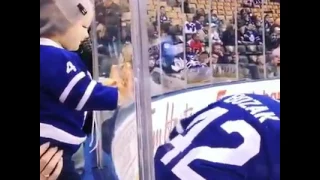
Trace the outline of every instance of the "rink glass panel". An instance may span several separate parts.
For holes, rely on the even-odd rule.
[[[153,97],[164,97],[166,93],[208,84],[244,80],[274,78],[280,77],[280,4],[276,2],[265,1],[258,4],[242,3],[247,1],[216,0],[212,1],[206,0],[166,0],[146,0],[146,11],[139,14],[146,20],[148,40],[147,39],[149,57],[150,93]],[[101,10],[97,11],[95,27],[96,51],[95,59],[98,65],[97,69],[100,80],[104,81],[108,77],[115,79],[123,79],[128,82],[128,67],[123,71],[123,64],[134,64],[133,50],[143,48],[132,43],[131,27],[133,20],[133,14],[135,10],[131,10],[128,0],[113,1],[117,4],[117,18],[110,17],[113,13],[106,13],[106,17],[100,15]],[[134,112],[135,103],[131,101],[121,107],[116,122],[115,128],[104,128],[102,134],[109,135],[122,123],[127,123],[127,129],[117,130],[114,138],[103,136],[104,146],[111,149],[113,161],[118,175],[120,179],[136,179],[138,171],[137,136],[136,124]],[[160,44],[174,33],[174,49],[177,56],[171,61],[178,61],[174,67],[174,71],[164,70],[163,66],[167,66],[162,57],[164,52]],[[187,64],[189,60],[189,50],[194,51],[190,45],[190,41],[195,32],[202,45],[202,52],[196,52],[196,60],[207,65],[199,68],[189,68]],[[166,125],[167,131],[171,130],[179,119],[171,117],[171,112],[176,108],[174,103],[167,102]],[[165,142],[168,134],[153,127],[154,150],[159,145]],[[185,25],[193,20],[201,21],[201,30],[191,31]],[[101,116],[102,120],[107,120],[113,112],[105,112]],[[171,34],[169,34],[161,28],[169,23]],[[100,1],[96,0],[96,10],[101,9]],[[152,115],[156,114],[157,110],[150,104],[152,111]],[[110,18],[113,22],[103,22]],[[186,105],[185,109],[191,109],[190,105]],[[123,149],[125,153],[118,150]],[[109,151],[105,148],[104,151]]]
[[[108,85],[111,82],[116,80],[117,86],[122,86],[121,91],[121,95],[122,103],[118,110],[113,112],[107,111],[101,112],[98,117],[101,122],[102,134],[101,133],[102,143],[100,149],[103,153],[97,153],[98,168],[105,168],[101,171],[111,171],[103,173],[108,175],[108,179],[117,179],[130,180],[135,178],[138,173],[137,148],[137,136],[135,116],[133,81],[132,58],[131,29],[131,14],[128,1],[124,0],[112,1],[107,1],[95,0],[95,4],[96,14],[92,29],[92,33],[94,45],[94,63],[95,75],[101,83]],[[117,129],[125,122],[123,121],[131,122],[126,124],[126,128],[120,136]]]

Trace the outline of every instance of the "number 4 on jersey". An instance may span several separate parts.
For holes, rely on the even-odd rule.
[[[76,67],[71,63],[73,62],[68,61],[66,64],[66,70],[67,74],[68,74],[73,71],[76,72],[77,71]]]

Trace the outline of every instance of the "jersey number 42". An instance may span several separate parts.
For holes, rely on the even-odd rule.
[[[261,136],[259,134],[253,127],[244,120],[237,120],[227,121],[221,125],[221,128],[229,134],[236,132],[240,134],[244,139],[243,143],[236,148],[229,148],[223,147],[217,148],[213,148],[206,146],[195,147],[191,150],[172,168],[172,172],[181,180],[206,180],[202,176],[189,167],[189,164],[196,159],[208,161],[214,163],[219,163],[240,166],[244,165],[248,161],[259,153],[260,149]],[[168,152],[161,158],[161,162],[166,165],[172,161],[179,153],[184,151],[188,147],[201,131],[209,125],[213,121],[226,114],[229,110],[219,107],[217,107],[212,109],[201,114],[194,119],[187,128],[187,133],[183,135],[178,135],[170,141],[170,142],[174,148]]]

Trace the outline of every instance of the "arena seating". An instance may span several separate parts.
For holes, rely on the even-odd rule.
[[[215,62],[218,64],[224,64],[221,72],[228,71],[235,68],[230,68],[235,62],[235,55],[238,59],[239,74],[238,78],[245,78],[258,79],[279,76],[280,62],[273,63],[276,53],[275,49],[280,49],[280,3],[267,1],[263,5],[258,3],[250,2],[239,0],[235,1],[227,0],[213,0],[211,3],[207,0],[189,0],[183,5],[188,6],[189,12],[183,12],[187,9],[182,10],[181,5],[178,1],[148,0],[147,5],[147,12],[149,19],[149,24],[154,32],[150,34],[157,34],[157,38],[161,36],[161,32],[158,32],[161,22],[157,22],[157,13],[161,11],[160,8],[164,8],[165,12],[165,16],[169,19],[170,24],[180,30],[177,34],[182,36],[184,27],[188,20],[192,19],[200,14],[199,11],[204,11],[205,22],[208,23],[209,13],[211,10],[211,15],[215,14],[220,23],[217,28],[221,41],[222,48],[216,48],[219,44],[213,44],[210,50],[208,39],[208,24],[204,25],[204,34],[201,39],[204,46],[203,51],[207,51],[210,57],[215,57],[215,55],[226,57],[227,62]],[[229,25],[233,25],[237,35],[237,41],[224,38],[224,33]],[[126,26],[130,26],[131,18],[130,12],[126,12],[122,14],[122,21]],[[247,29],[253,29],[255,40],[250,40],[246,33]],[[243,16],[243,12],[250,13],[250,20],[246,23],[242,23]],[[187,37],[186,41],[189,41],[191,37],[186,35]],[[213,73],[216,78],[220,73]],[[229,76],[225,72],[222,76]],[[262,27],[264,30],[264,38],[263,36]],[[230,41],[235,42],[230,45]],[[217,53],[214,49],[219,49]],[[258,75],[254,72],[258,70]],[[235,77],[235,72],[233,72],[233,77]],[[149,59],[155,59],[153,56]],[[277,64],[275,68],[273,64]],[[262,22],[265,22],[263,27]],[[279,61],[280,57],[276,60]],[[235,48],[237,45],[237,51]]]

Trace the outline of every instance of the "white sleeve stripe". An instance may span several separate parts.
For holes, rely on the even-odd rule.
[[[70,93],[74,87],[81,79],[85,77],[85,73],[83,72],[78,73],[74,78],[73,76],[73,78],[68,84],[66,88],[64,90],[62,94],[60,95],[59,100],[62,103],[64,103]]]
[[[78,104],[76,108],[76,110],[81,111],[79,110],[83,110],[82,109],[88,100],[92,93],[95,86],[96,86],[97,82],[95,81],[91,81],[86,90],[84,94]]]
[[[83,143],[86,139],[86,137],[79,137],[71,134],[63,130],[49,124],[41,123],[40,124],[40,137],[53,139],[61,142],[74,145],[78,145]]]

